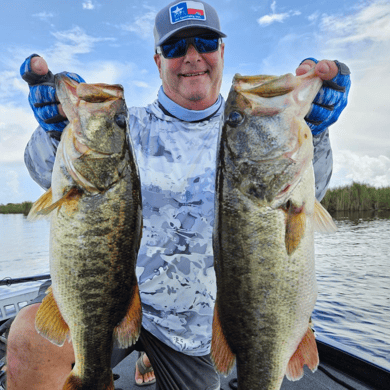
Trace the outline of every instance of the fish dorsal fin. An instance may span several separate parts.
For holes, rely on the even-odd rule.
[[[56,302],[53,294],[52,287],[48,288],[46,297],[43,300],[37,312],[35,319],[35,325],[37,332],[57,346],[62,346],[67,338],[70,340],[70,335],[69,328],[62,316]]]
[[[214,313],[212,329],[211,356],[214,365],[218,372],[225,375],[228,375],[234,365],[236,359],[235,355],[231,350],[224,335],[218,313],[217,304],[216,304],[214,309]]]
[[[125,316],[119,324],[115,327],[114,332],[114,340],[115,344],[120,348],[127,348],[134,344],[138,339],[141,330],[142,316],[141,300],[140,300],[138,284],[135,284],[132,297],[130,302],[129,307]]]
[[[321,233],[333,233],[337,231],[337,227],[333,221],[332,217],[330,215],[324,207],[322,206],[318,200],[315,201],[314,210],[314,230]]]
[[[304,376],[303,366],[306,364],[310,368],[312,372],[315,372],[319,364],[319,360],[318,351],[316,343],[314,334],[310,327],[308,327],[307,331],[301,341],[296,350],[290,359],[286,371],[286,377],[290,380],[294,381],[298,380]]]
[[[31,221],[47,218],[52,211],[65,205],[69,211],[73,211],[77,206],[77,202],[82,193],[78,188],[72,187],[64,196],[54,203],[52,203],[52,193],[51,188],[37,200],[30,211],[28,218]]]

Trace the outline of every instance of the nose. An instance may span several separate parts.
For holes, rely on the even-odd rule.
[[[184,60],[189,62],[193,61],[200,60],[201,56],[197,51],[194,46],[193,44],[189,44]]]

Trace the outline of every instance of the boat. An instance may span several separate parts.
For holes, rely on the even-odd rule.
[[[355,390],[386,390],[390,389],[390,361],[388,367],[384,367],[376,362],[371,357],[360,354],[336,341],[317,333],[316,338],[320,359],[320,365],[314,374],[305,366],[303,378],[298,381],[292,382],[285,378],[282,385],[281,390],[321,390],[325,389],[338,390],[350,389]],[[13,320],[19,311],[33,300],[42,292],[46,290],[48,281],[35,286],[10,293],[4,298],[0,299],[0,390],[5,390],[5,374],[3,370],[6,365],[6,358],[5,353],[9,328]],[[134,379],[134,370],[137,354],[133,353],[113,369],[116,378],[115,389],[120,390],[132,390],[137,389]],[[221,376],[221,390],[232,390],[237,389],[237,374],[235,366],[228,377]],[[0,280],[0,287],[12,284],[48,279],[50,275],[39,275],[32,277],[17,279],[6,279]],[[146,387],[150,390],[155,390],[155,384]]]

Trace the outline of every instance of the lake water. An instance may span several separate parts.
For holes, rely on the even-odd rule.
[[[390,368],[390,247],[389,243],[390,233],[390,213],[375,213],[347,214],[339,213],[332,215],[338,228],[337,233],[326,235],[316,235],[316,264],[319,293],[313,317],[316,332],[339,342],[351,348],[357,355],[363,354],[378,364]],[[21,277],[49,273],[49,255],[48,251],[49,231],[49,221],[28,222],[23,215],[0,215],[0,279],[7,277]],[[38,284],[34,282],[28,284],[8,286],[0,286],[0,299],[12,291]]]

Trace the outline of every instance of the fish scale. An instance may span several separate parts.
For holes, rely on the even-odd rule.
[[[321,86],[321,81],[312,72],[304,76],[235,76],[225,109],[225,120],[221,129],[217,163],[214,234],[213,241],[217,282],[217,296],[214,316],[211,355],[218,371],[227,374],[236,360],[239,390],[279,390],[285,373],[291,379],[296,380],[303,375],[303,363],[315,370],[318,364],[318,355],[313,334],[308,324],[315,304],[317,293],[314,258],[314,225],[320,221],[332,232],[335,228],[331,218],[315,199],[312,135],[304,120],[311,102]]]

